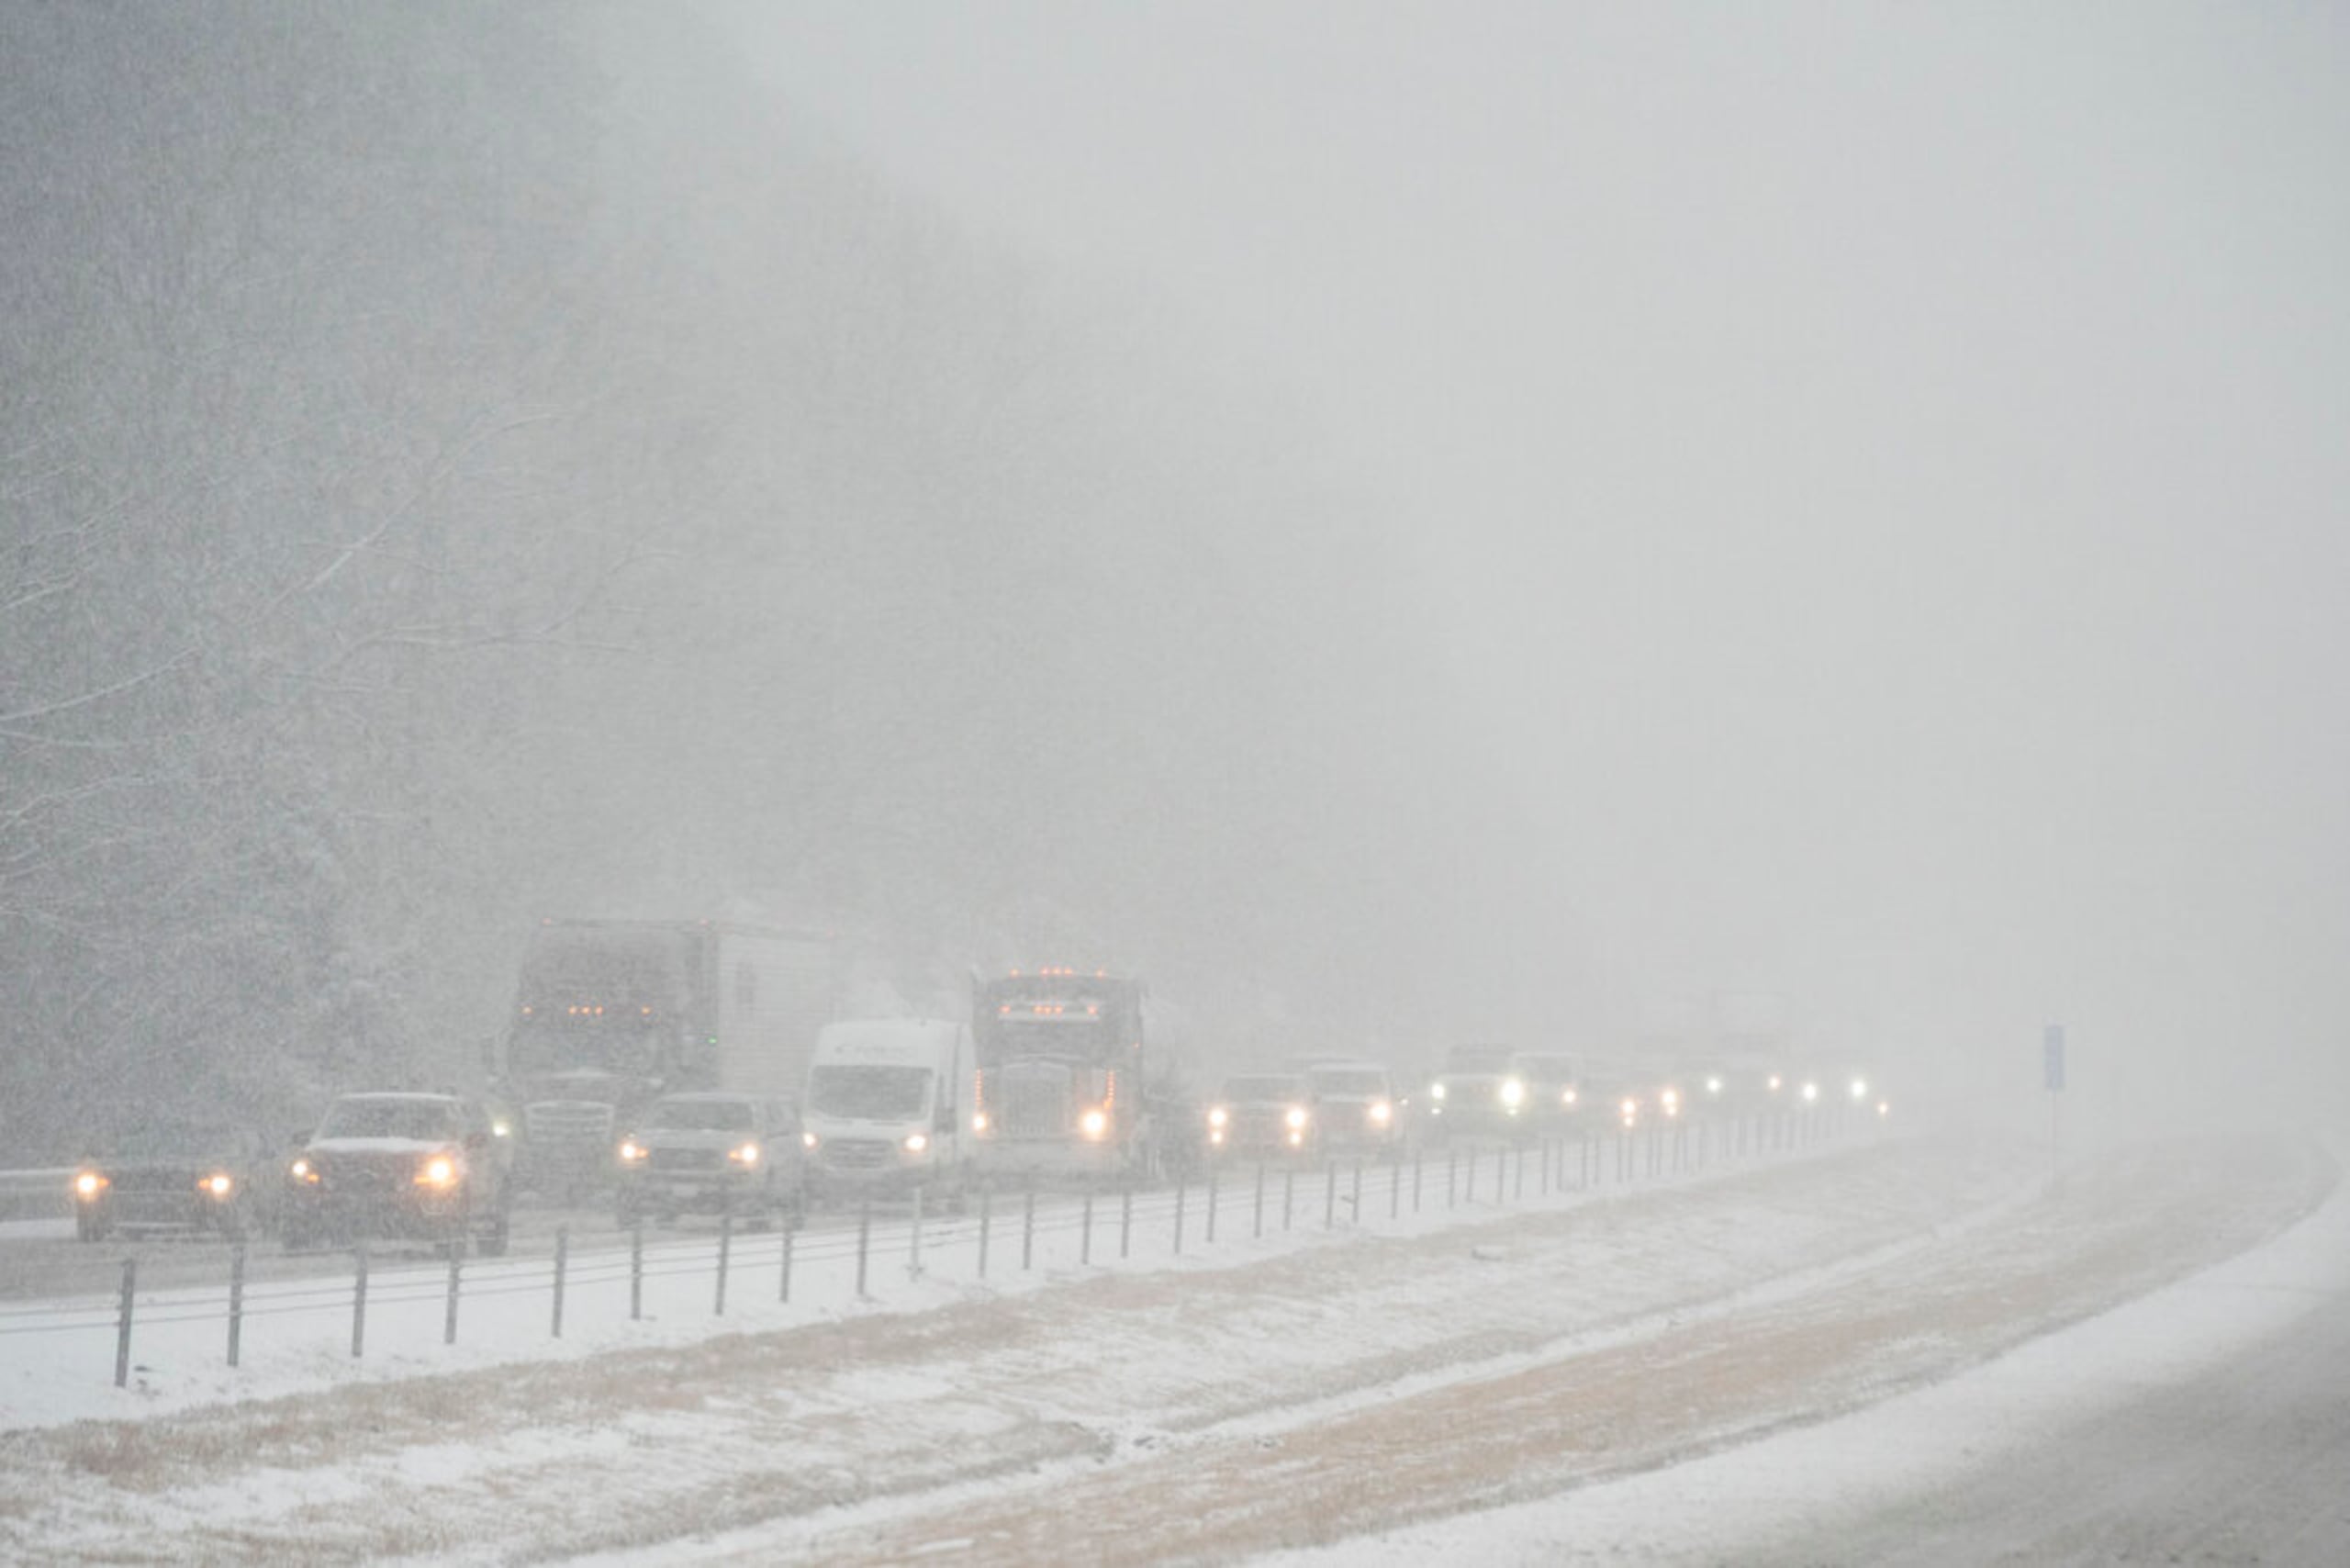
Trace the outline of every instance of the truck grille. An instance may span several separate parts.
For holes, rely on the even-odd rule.
[[[1071,1128],[1069,1076],[1067,1069],[1056,1063],[1014,1063],[1002,1070],[997,1080],[991,1110],[999,1132],[1009,1137],[1059,1137],[1068,1136]]]
[[[887,1139],[854,1138],[827,1139],[822,1146],[822,1159],[828,1168],[847,1170],[868,1170],[882,1168],[891,1161],[894,1145]]]
[[[614,1114],[611,1105],[591,1101],[551,1101],[532,1103],[525,1107],[524,1126],[527,1141],[543,1146],[607,1145],[613,1139]]]
[[[706,1173],[722,1169],[725,1163],[725,1150],[707,1148],[650,1148],[648,1163],[652,1170],[666,1173]]]

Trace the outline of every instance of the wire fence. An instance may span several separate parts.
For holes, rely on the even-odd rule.
[[[385,1273],[364,1242],[351,1250],[347,1274],[249,1282],[247,1242],[231,1243],[222,1282],[140,1290],[138,1256],[126,1256],[113,1298],[0,1305],[0,1338],[114,1336],[113,1382],[127,1385],[138,1333],[173,1326],[213,1324],[227,1367],[241,1366],[249,1321],[295,1319],[348,1328],[351,1358],[365,1355],[370,1317],[434,1305],[442,1310],[442,1344],[458,1345],[471,1305],[535,1295],[546,1303],[545,1335],[562,1338],[567,1312],[585,1299],[610,1321],[623,1286],[628,1321],[645,1318],[649,1291],[663,1290],[674,1314],[676,1282],[698,1280],[711,1316],[722,1319],[747,1290],[785,1306],[814,1291],[860,1303],[929,1278],[979,1282],[1048,1269],[1099,1269],[1138,1258],[1169,1260],[1286,1234],[1424,1227],[1445,1215],[1481,1217],[1707,1168],[1792,1155],[1850,1130],[1839,1108],[1694,1115],[1645,1126],[1448,1143],[1315,1160],[1227,1157],[1178,1183],[1146,1187],[1124,1183],[1063,1188],[982,1182],[940,1212],[931,1194],[917,1190],[907,1207],[878,1212],[869,1201],[834,1225],[749,1231],[722,1214],[717,1236],[649,1237],[640,1222],[619,1241],[574,1251],[568,1227],[556,1228],[552,1257],[486,1258],[453,1243],[443,1264],[396,1259]],[[516,1330],[509,1319],[491,1329],[502,1340]]]

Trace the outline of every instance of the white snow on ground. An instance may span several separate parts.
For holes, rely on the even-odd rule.
[[[2181,1259],[2214,1257],[2264,1235],[2257,1215],[2302,1212],[2309,1189],[2288,1157],[2216,1192],[2200,1165],[2153,1153],[2106,1170],[2072,1221],[2039,1202],[2042,1170],[2011,1148],[1923,1140],[1571,1195],[1446,1209],[1440,1182],[1392,1222],[1375,1183],[1364,1193],[1364,1235],[1322,1229],[1323,1192],[1301,1190],[1292,1230],[1250,1238],[1250,1193],[1226,1186],[1211,1247],[1193,1191],[1184,1255],[1171,1257],[1171,1202],[1137,1204],[1132,1259],[1119,1264],[1115,1205],[1096,1214],[1091,1265],[1081,1266],[1073,1209],[1040,1210],[1036,1269],[1020,1271],[1018,1214],[995,1213],[989,1278],[977,1279],[973,1219],[927,1229],[922,1279],[908,1280],[906,1227],[878,1228],[868,1302],[858,1302],[841,1233],[803,1238],[789,1306],[776,1304],[778,1238],[743,1238],[726,1318],[711,1316],[709,1238],[665,1246],[635,1324],[610,1258],[575,1261],[564,1339],[551,1340],[545,1262],[469,1265],[467,1278],[508,1292],[466,1298],[457,1347],[441,1345],[444,1264],[379,1265],[364,1359],[350,1358],[347,1282],[295,1282],[323,1298],[248,1325],[245,1369],[221,1368],[216,1298],[140,1331],[135,1388],[110,1387],[112,1333],[85,1324],[0,1342],[13,1432],[0,1433],[0,1550],[95,1563],[148,1553],[209,1562],[456,1561],[896,1561],[919,1550],[1024,1563],[1059,1543],[1080,1557],[1226,1556],[1388,1526],[1325,1554],[1328,1562],[1557,1559],[1560,1540],[1639,1542],[1644,1507],[1688,1507],[1692,1485],[1763,1508],[1804,1465],[1848,1465],[1866,1481],[1880,1456],[1786,1449],[1846,1427],[1749,1439],[1938,1375],[2146,1279],[2177,1277],[2162,1246],[2145,1253],[2144,1194],[2193,1219]],[[1874,1366],[1828,1394],[1714,1381],[1709,1345],[1766,1331],[1790,1354],[1841,1354],[1853,1307],[1881,1314]],[[2058,1302],[2007,1301],[2014,1257],[2034,1270],[2077,1240],[2123,1244]],[[1571,1452],[1583,1398],[1630,1396],[1607,1453]],[[1456,1467],[1411,1498],[1351,1496],[1347,1477]],[[1255,1478],[1276,1462],[1292,1478],[1269,1493],[1283,1516],[1259,1518]],[[1962,1306],[2004,1302],[1981,1320],[1941,1316],[1944,1291]],[[1673,1465],[1651,1481],[1606,1479],[1607,1466]],[[1564,1495],[1515,1511],[1461,1511],[1541,1492]],[[2249,1315],[2221,1310],[2211,1334],[2252,1331]],[[1742,1442],[1717,1458],[1681,1463],[1687,1450]],[[73,1350],[19,1359],[28,1339]],[[1707,1543],[1743,1539],[1728,1515]],[[1745,1372],[1785,1371],[1775,1351]]]
[[[1457,1203],[1449,1202],[1444,1156],[1425,1161],[1416,1213],[1408,1168],[1365,1167],[1361,1226],[1351,1226],[1352,1172],[1342,1172],[1334,1209],[1319,1171],[1299,1172],[1285,1224],[1281,1173],[1270,1175],[1259,1238],[1253,1184],[1246,1170],[1223,1178],[1217,1201],[1218,1239],[1206,1239],[1203,1186],[1186,1193],[1181,1255],[1175,1253],[1176,1200],[1165,1191],[1136,1196],[1125,1257],[1120,1257],[1121,1208],[1113,1193],[1096,1201],[1087,1244],[1080,1202],[1063,1193],[1037,1200],[1033,1268],[1024,1270],[1021,1200],[999,1195],[989,1216],[987,1268],[981,1280],[978,1215],[927,1216],[917,1242],[905,1209],[875,1214],[864,1297],[856,1293],[854,1227],[839,1217],[794,1239],[789,1305],[780,1303],[784,1244],[776,1233],[738,1233],[730,1245],[725,1313],[715,1312],[719,1243],[707,1226],[688,1235],[646,1233],[642,1319],[631,1319],[627,1249],[610,1244],[572,1252],[566,1271],[561,1337],[554,1329],[554,1269],[547,1259],[469,1260],[463,1265],[457,1343],[444,1344],[448,1268],[421,1249],[388,1249],[371,1263],[361,1355],[352,1354],[354,1280],[345,1260],[319,1277],[248,1285],[237,1368],[228,1367],[228,1262],[222,1252],[218,1285],[140,1291],[135,1300],[129,1385],[113,1387],[118,1312],[116,1295],[0,1302],[0,1430],[91,1419],[140,1418],[213,1405],[536,1361],[571,1361],[618,1349],[687,1345],[721,1335],[842,1320],[870,1313],[923,1311],[969,1297],[1030,1291],[1081,1275],[1215,1268],[1329,1243],[1359,1229],[1407,1238],[1513,1213],[1553,1211],[1625,1192],[1647,1193],[1723,1176],[1740,1167],[1717,1159],[1699,1170],[1693,1139],[1684,1170],[1619,1182],[1611,1163],[1592,1191],[1545,1194],[1532,1164],[1501,1202],[1493,1155],[1482,1156],[1472,1199],[1464,1163]],[[1828,1142],[1811,1152],[1830,1155],[1851,1145]],[[1583,1163],[1561,1148],[1561,1170]]]
[[[1665,1469],[1589,1484],[1539,1502],[1487,1510],[1322,1548],[1264,1554],[1250,1560],[1259,1568],[1337,1568],[1467,1561],[1499,1567],[1583,1562],[1734,1562],[1758,1544],[1873,1511],[1903,1495],[1930,1491],[2002,1450],[2031,1449],[2088,1412],[2220,1365],[2315,1310],[2332,1310],[2350,1287],[2350,1182],[2336,1187],[2321,1209],[2271,1242],[2086,1321],[2044,1336],[1950,1380],[1817,1425],[1804,1426]],[[2334,1139],[2337,1160],[2350,1148]]]

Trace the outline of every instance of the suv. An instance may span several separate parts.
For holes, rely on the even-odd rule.
[[[1243,1074],[1227,1079],[1206,1113],[1207,1137],[1211,1156],[1314,1158],[1319,1148],[1310,1093],[1303,1073]]]
[[[509,1150],[480,1103],[451,1094],[373,1092],[339,1096],[287,1169],[280,1227],[287,1250],[302,1249],[326,1239],[356,1239],[367,1237],[419,1238],[457,1248],[471,1237],[484,1255],[502,1255],[508,1245],[510,1214]]]
[[[1403,1139],[1402,1116],[1387,1070],[1377,1062],[1349,1058],[1315,1058],[1301,1064],[1308,1091],[1314,1126],[1326,1146],[1386,1155],[1400,1149]]]
[[[633,1129],[620,1142],[616,1215],[622,1227],[632,1226],[646,1214],[667,1219],[686,1212],[743,1215],[757,1222],[800,1212],[804,1203],[804,1172],[801,1132],[798,1117],[789,1103],[745,1093],[705,1092],[670,1094],[655,1101],[635,1116]]]

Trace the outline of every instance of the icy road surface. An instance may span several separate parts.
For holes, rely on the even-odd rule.
[[[2316,1207],[2335,1181],[2333,1160],[2312,1146],[2271,1140],[2169,1145],[2101,1159],[2051,1197],[2030,1154],[1997,1143],[1908,1142],[1411,1237],[1367,1236],[1148,1274],[1097,1275],[1017,1294],[968,1289],[952,1305],[685,1345],[377,1383],[122,1422],[85,1422],[0,1437],[0,1558],[317,1562],[413,1556],[452,1561],[985,1562],[1222,1560],[1347,1541],[1326,1560],[1506,1560],[1516,1539],[1530,1562],[1562,1555],[1552,1510],[1628,1485],[1656,1485],[1841,1426],[1830,1419],[1930,1385],[2271,1239]],[[1849,1560],[1841,1540],[1908,1541],[1915,1511],[1886,1479],[1879,1515],[1773,1521],[1793,1561]],[[1991,1470],[1971,1484],[2030,1488],[2039,1478]]]

